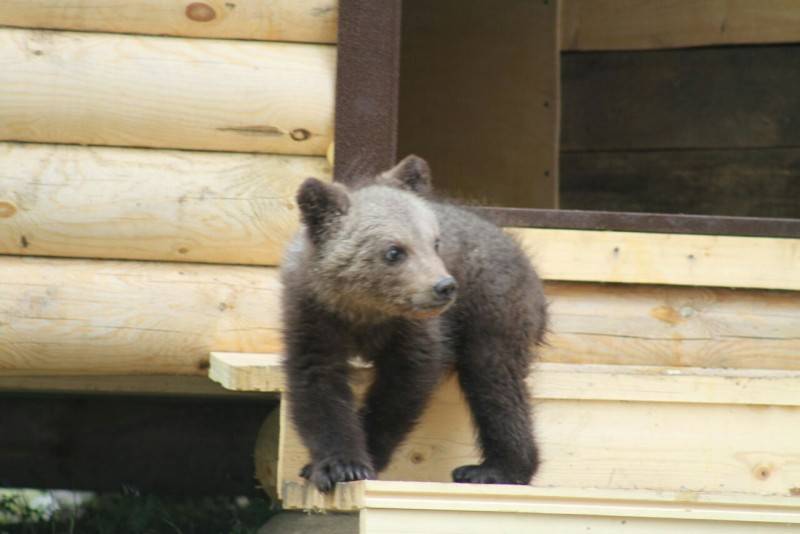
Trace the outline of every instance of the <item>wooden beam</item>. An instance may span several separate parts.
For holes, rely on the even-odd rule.
[[[623,525],[626,533],[670,533],[684,528],[694,532],[752,532],[754,528],[766,532],[792,532],[800,522],[800,510],[795,499],[783,497],[738,495],[734,493],[657,492],[646,490],[615,491],[602,489],[542,488],[509,486],[376,481],[362,481],[339,485],[333,494],[325,496],[306,486],[287,484],[283,506],[289,509],[360,512],[361,518],[359,534],[399,532],[391,526],[401,524],[411,532],[482,533],[490,531],[528,532],[551,526],[548,531],[568,534],[588,531],[615,532]]]
[[[221,38],[324,43],[334,43],[336,39],[338,8],[336,0],[238,0],[231,2],[217,0],[166,2],[159,0],[131,0],[121,3],[100,3],[89,0],[21,0],[0,2],[0,25],[16,27],[163,35],[190,37]]]
[[[0,393],[67,394],[96,395],[129,395],[199,397],[234,397],[238,396],[253,397],[254,395],[234,391],[225,388],[201,375],[156,375],[152,374],[132,375],[60,375],[20,374],[16,370],[0,376]]]
[[[800,415],[800,372],[764,370],[686,369],[628,366],[540,364],[530,379],[538,437],[544,462],[533,483],[538,486],[622,489],[646,488],[670,491],[729,491],[760,495],[793,495],[800,472],[800,464],[793,459],[799,428],[791,422]],[[453,467],[478,460],[470,416],[455,378],[450,376],[438,389],[419,425],[397,452],[387,471],[380,476],[385,480],[448,481]],[[278,392],[284,388],[279,357],[271,355],[213,354],[210,375],[228,387],[245,387]],[[287,416],[286,400],[281,405],[278,467],[257,475],[266,488],[295,480],[308,455]],[[369,381],[369,372],[354,372],[355,391],[362,393]]]
[[[0,144],[0,253],[24,255],[278,265],[285,244],[298,228],[298,217],[294,197],[301,181],[309,176],[330,180],[331,170],[325,158],[245,154],[234,154],[11,143]]]
[[[51,259],[2,256],[0,260],[0,369],[5,376],[14,373],[21,375],[198,374],[207,372],[209,352],[213,350],[246,351],[278,350],[280,346],[279,297],[280,286],[274,270],[254,267]]]
[[[684,0],[675,3],[655,0],[562,0],[562,17],[561,49],[565,51],[654,49],[718,45],[783,43],[800,42],[800,6],[793,0]]]
[[[254,152],[323,155],[332,139],[334,102],[335,46],[189,39],[0,28],[0,61],[4,66],[0,75],[0,140]]]
[[[638,402],[661,402],[705,404],[729,404],[788,406],[800,406],[800,371],[752,369],[726,369],[584,364],[538,363],[528,381],[532,397],[536,399],[564,400],[573,399]],[[227,389],[241,391],[283,392],[286,387],[280,355],[265,353],[211,353],[209,377]],[[354,373],[365,374],[354,378],[359,383],[369,383],[371,375],[371,367],[355,366]]]
[[[800,290],[800,239],[634,233],[626,232],[583,231],[527,228],[511,230],[533,257],[544,279],[568,281],[591,281],[726,287]]]
[[[171,263],[131,262],[0,256],[0,368],[6,376],[165,374],[194,375],[205,371],[209,351],[278,352],[282,349],[279,312],[280,284],[276,268]],[[646,365],[684,367],[800,369],[797,325],[800,320],[800,303],[793,292],[563,283],[547,283],[546,292],[551,302],[551,332],[539,358],[542,362]],[[46,390],[53,383],[43,378],[40,389]],[[35,387],[36,380],[30,377],[26,387]]]

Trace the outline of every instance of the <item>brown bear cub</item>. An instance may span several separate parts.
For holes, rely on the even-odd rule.
[[[354,191],[308,178],[296,195],[304,227],[288,248],[282,269],[286,359],[291,416],[312,459],[300,474],[325,493],[339,482],[372,478],[389,464],[392,453],[412,429],[442,376],[454,367],[473,416],[483,454],[482,464],[461,466],[451,473],[455,482],[513,484],[528,484],[537,468],[538,456],[532,433],[526,378],[534,347],[541,342],[547,316],[541,281],[517,243],[491,223],[462,208],[430,200],[430,175],[426,161],[411,155],[394,168]],[[348,381],[348,361],[354,354],[374,363],[375,377],[361,409],[357,410]]]

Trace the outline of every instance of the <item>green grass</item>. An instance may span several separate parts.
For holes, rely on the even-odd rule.
[[[252,499],[219,497],[215,498],[172,498],[142,495],[131,492],[98,495],[74,506],[60,506],[55,510],[37,507],[32,498],[33,492],[2,492],[0,496],[0,534],[254,534],[274,512],[266,499],[256,498]]]

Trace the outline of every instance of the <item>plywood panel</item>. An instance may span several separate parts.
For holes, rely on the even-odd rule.
[[[415,153],[427,159],[431,164],[437,188],[449,194],[498,206],[553,208],[557,206],[558,189],[557,174],[559,88],[558,9],[556,2],[541,2],[473,0],[449,0],[445,1],[405,0],[404,4],[400,99],[399,156]]]
[[[0,145],[0,253],[26,255],[278,265],[284,245],[297,229],[299,217],[294,198],[300,182],[310,176],[330,180],[331,170],[325,158],[246,154],[235,154],[6,143]]]
[[[336,41],[338,6],[336,0],[243,0],[228,1],[218,0],[165,2],[161,0],[128,0],[120,2],[98,2],[93,0],[7,0],[0,4],[0,25],[20,27],[183,36],[192,37],[221,38],[332,43]]]
[[[321,45],[188,39],[0,28],[0,87],[0,140],[278,153],[323,155],[331,142],[334,110],[335,46]]]

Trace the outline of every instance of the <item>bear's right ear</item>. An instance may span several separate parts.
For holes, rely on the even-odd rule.
[[[314,243],[318,244],[322,242],[330,230],[342,215],[346,214],[350,205],[350,201],[347,191],[341,186],[337,184],[329,184],[314,178],[308,178],[301,185],[297,194],[297,203],[300,209],[302,222],[307,226],[309,236]]]
[[[430,168],[426,160],[415,155],[409,155],[402,160],[390,170],[385,172],[378,176],[377,181],[378,184],[400,188],[417,193],[423,196],[429,195],[432,191],[432,180]]]

